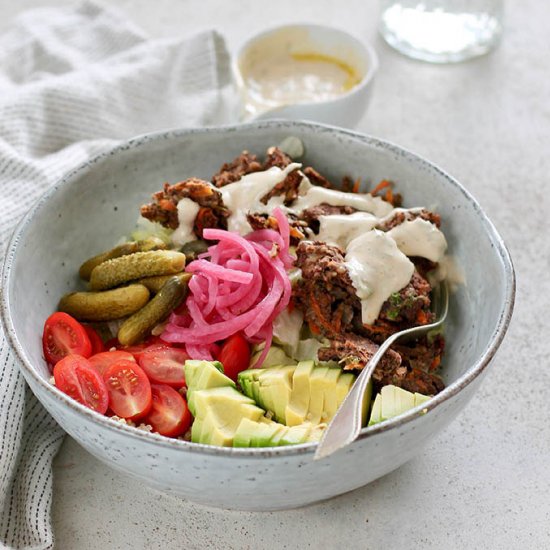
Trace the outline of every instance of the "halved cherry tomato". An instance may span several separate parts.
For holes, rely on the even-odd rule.
[[[97,332],[92,326],[88,325],[82,325],[87,334],[90,340],[91,346],[92,347],[91,356],[105,351],[105,347],[101,338]]]
[[[109,396],[109,408],[118,416],[126,419],[133,420],[141,418],[147,414],[150,410],[152,401],[151,386],[146,374],[134,361],[125,360],[121,360],[107,367],[103,376]]]
[[[185,384],[184,362],[190,358],[185,350],[168,347],[159,347],[159,345],[154,345],[147,348],[139,354],[137,359],[138,363],[146,373],[152,383],[163,384],[167,384],[175,388],[182,388]]]
[[[56,312],[48,317],[45,323],[42,340],[44,355],[47,363],[53,366],[64,357],[68,355],[74,354],[82,356],[86,358],[91,355],[92,349],[90,340],[83,326],[76,320],[68,314],[61,312]]]
[[[164,384],[152,384],[152,407],[144,422],[151,425],[154,431],[166,436],[172,437],[176,437],[185,433],[191,425],[192,417],[185,400],[178,392],[169,386]]]
[[[80,403],[104,415],[107,410],[108,406],[108,394],[106,385],[103,379],[87,359],[79,355],[68,355],[56,363],[53,372],[56,387]]]
[[[226,340],[223,344],[217,358],[223,365],[225,375],[236,382],[238,373],[248,368],[250,360],[250,348],[248,343],[244,337],[238,332]]]
[[[130,361],[135,362],[135,359],[133,355],[127,352],[119,350],[112,351],[107,351],[95,354],[90,357],[89,360],[91,364],[99,373],[102,377],[107,368],[111,365],[121,360],[126,360]]]
[[[129,352],[135,357],[136,361],[141,353],[146,349],[152,346],[161,347],[168,347],[171,345],[161,340],[159,336],[151,336],[142,342],[135,344],[131,346],[123,346],[119,343],[117,339],[112,339],[114,340],[108,342],[115,346],[119,350]]]

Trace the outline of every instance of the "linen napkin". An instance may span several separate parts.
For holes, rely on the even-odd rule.
[[[233,113],[229,81],[229,58],[222,38],[215,31],[203,32],[191,38],[149,39],[120,13],[87,0],[73,7],[36,9],[19,16],[0,39],[0,256],[4,257],[7,240],[18,220],[41,194],[64,174],[102,149],[137,134],[166,128],[210,125],[230,121]],[[0,328],[0,545],[9,548],[52,548],[54,539],[50,519],[52,496],[52,461],[63,439],[63,433],[26,386],[3,332]]]

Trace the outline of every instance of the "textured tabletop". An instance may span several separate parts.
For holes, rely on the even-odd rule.
[[[297,510],[273,513],[243,513],[209,509],[157,492],[105,466],[68,438],[55,462],[53,517],[58,549],[189,548],[347,548],[398,549],[427,548],[550,548],[550,349],[547,314],[550,309],[550,197],[545,187],[550,184],[550,34],[547,27],[550,11],[547,1],[508,2],[503,42],[487,57],[456,65],[434,66],[405,58],[387,47],[376,34],[377,4],[374,0],[327,0],[314,2],[247,0],[236,2],[211,0],[121,0],[116,4],[153,36],[187,34],[214,26],[225,36],[232,51],[253,31],[282,22],[308,21],[338,25],[366,38],[378,51],[381,62],[371,106],[357,128],[399,144],[435,162],[461,181],[479,200],[509,246],[517,271],[518,291],[514,318],[509,332],[481,388],[467,408],[421,455],[396,471],[366,487],[324,503]],[[23,9],[56,1],[21,0],[0,5],[0,22],[4,22]]]

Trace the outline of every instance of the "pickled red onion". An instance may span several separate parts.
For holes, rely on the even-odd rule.
[[[219,241],[187,266],[186,271],[193,273],[186,302],[188,313],[184,315],[172,314],[161,337],[164,341],[176,343],[185,343],[188,354],[194,359],[211,359],[217,342],[225,339],[238,332],[242,332],[251,343],[265,342],[264,348],[254,367],[261,366],[270,348],[273,334],[273,322],[277,315],[287,307],[291,296],[291,284],[286,270],[292,266],[294,260],[289,252],[290,228],[286,216],[278,207],[273,213],[278,223],[278,230],[264,229],[251,232],[246,237],[227,231],[215,229],[205,229],[203,233],[205,239]]]

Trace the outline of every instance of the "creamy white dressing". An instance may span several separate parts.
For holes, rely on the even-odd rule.
[[[414,271],[414,264],[398,248],[394,240],[385,233],[374,229],[350,241],[345,256],[345,263],[354,286],[361,301],[362,309],[362,321],[366,324],[373,324],[380,312],[381,307],[391,294],[400,290],[409,283]]]
[[[196,239],[193,229],[195,219],[200,208],[198,204],[189,198],[181,198],[177,204],[178,218],[178,226],[172,234],[171,238],[173,243],[176,247],[180,247],[188,242]]]
[[[442,232],[432,223],[419,217],[411,221],[405,221],[387,232],[388,236],[394,239],[399,249],[407,256],[416,256],[426,258],[433,262],[440,262],[444,256],[447,246],[446,240]]]
[[[379,225],[383,225],[387,222],[391,220],[394,216],[401,213],[405,214],[410,213],[420,213],[425,207],[417,207],[407,208],[397,207],[394,208],[379,220]]]
[[[310,186],[303,195],[299,196],[290,209],[293,212],[297,213],[307,208],[324,203],[334,206],[349,206],[354,208],[359,211],[371,213],[379,217],[389,214],[393,209],[392,205],[378,197],[374,197],[370,194],[354,193],[345,192],[332,189],[328,189],[318,186]]]
[[[278,167],[273,167],[267,170],[252,173],[245,175],[239,180],[220,188],[224,204],[231,213],[228,219],[228,230],[243,234],[248,233],[251,229],[246,217],[248,212],[263,212],[272,210],[276,203],[282,203],[281,199],[276,201],[270,200],[267,206],[261,203],[260,199],[268,193],[274,186],[283,181],[290,172],[302,166],[298,163],[291,163],[283,171]]]
[[[349,215],[344,214],[328,215],[324,215],[319,217],[320,228],[316,240],[322,241],[328,244],[335,245],[345,250],[350,242],[357,237],[373,229],[379,223],[379,218],[370,213],[364,212],[356,212]]]
[[[255,100],[258,105],[266,104],[270,106],[285,105],[296,103],[323,101],[336,98],[349,90],[358,83],[360,79],[349,65],[338,59],[314,53],[308,54],[294,54],[283,51],[276,55],[252,56],[242,68],[244,82],[251,99]]]

